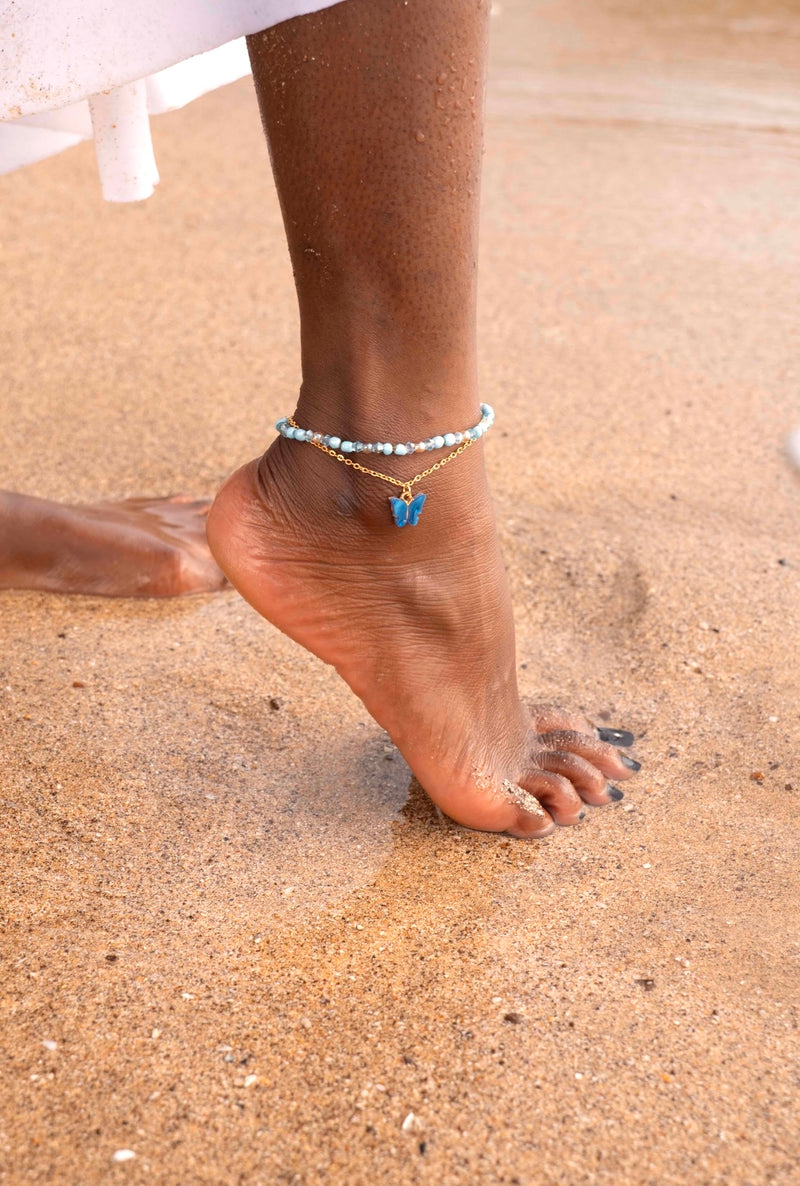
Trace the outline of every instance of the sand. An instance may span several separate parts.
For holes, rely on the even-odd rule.
[[[463,831],[432,811],[389,742],[335,675],[255,616],[236,594],[142,603],[10,593],[2,594],[2,1106],[2,1183],[494,1184],[787,1186],[798,1181],[798,804],[800,800],[799,483],[783,456],[783,440],[800,419],[797,243],[800,239],[798,16],[774,3],[635,3],[505,0],[495,16],[485,171],[480,317],[482,393],[499,415],[486,447],[517,609],[521,685],[527,698],[558,700],[635,731],[643,769],[617,807],[591,811],[583,825],[532,844]],[[291,408],[298,379],[295,305],[278,209],[248,80],[155,123],[162,184],[151,202],[125,208],[102,205],[89,144],[0,181],[5,308],[2,322],[3,486],[66,500],[183,490],[205,494],[270,440],[273,419]]]

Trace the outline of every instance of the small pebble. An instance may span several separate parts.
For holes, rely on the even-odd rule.
[[[249,1074],[244,1080],[244,1087],[248,1088],[254,1085],[258,1082],[258,1076],[255,1074]]]
[[[284,699],[277,697],[272,697],[269,701],[269,705],[271,710],[275,711],[279,711],[283,707],[285,703]]]
[[[132,1160],[136,1157],[136,1153],[129,1149],[118,1149],[112,1156],[112,1161],[117,1162],[124,1162]]]
[[[409,1132],[419,1126],[415,1115],[413,1112],[409,1112],[403,1121],[400,1129],[404,1132]]]
[[[46,1039],[42,1041],[42,1045],[49,1051],[55,1051],[58,1047],[58,1043],[54,1040],[50,1039]]]

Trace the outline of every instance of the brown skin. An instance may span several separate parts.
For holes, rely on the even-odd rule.
[[[466,427],[477,420],[475,313],[479,182],[488,4],[472,0],[349,0],[329,10],[290,21],[249,39],[253,70],[286,226],[300,306],[303,380],[295,418],[301,425],[352,439],[401,441]],[[512,610],[494,523],[480,443],[417,487],[430,495],[418,527],[397,529],[390,520],[387,484],[358,474],[308,444],[278,439],[263,457],[235,472],[220,492],[207,519],[210,547],[229,579],[259,612],[338,671],[394,740],[432,799],[452,818],[469,826],[528,838],[579,820],[584,803],[609,804],[608,781],[631,776],[615,748],[601,742],[587,721],[555,709],[526,710],[518,698]],[[399,478],[414,475],[430,463],[430,455],[358,459]]]
[[[30,589],[50,592],[122,597],[169,597],[220,590],[227,582],[210,554],[205,535],[205,518],[210,503],[179,496],[159,499],[136,498],[116,503],[103,502],[87,506],[71,506],[0,490],[0,589]]]

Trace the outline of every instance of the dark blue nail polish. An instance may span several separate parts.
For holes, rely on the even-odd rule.
[[[624,798],[624,792],[617,787],[613,786],[609,786],[607,789],[609,797],[614,801],[617,802]]]
[[[585,809],[580,811],[578,818],[579,820],[583,820],[585,818],[587,813]]]
[[[619,746],[629,746],[633,745],[635,739],[632,732],[625,730],[602,727],[598,727],[597,732],[600,740]]]
[[[624,766],[633,771],[639,771],[641,768],[641,763],[631,758],[625,754],[620,754],[619,757]]]

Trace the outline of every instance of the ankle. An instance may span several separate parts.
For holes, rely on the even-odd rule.
[[[480,403],[475,383],[433,387],[432,383],[404,384],[389,379],[368,384],[358,381],[347,385],[336,382],[314,385],[306,381],[302,384],[293,418],[302,428],[351,441],[418,444],[437,435],[462,432],[476,425],[480,418]]]
[[[429,552],[431,558],[442,555],[456,537],[460,548],[469,548],[494,533],[494,523],[483,458],[483,442],[476,442],[462,455],[412,488],[414,494],[425,493],[428,497],[419,525],[400,529],[394,524],[389,499],[402,493],[398,487],[345,465],[308,443],[278,438],[260,461],[257,478],[265,503],[276,508],[280,521],[292,524],[292,532],[325,547],[333,543],[338,553],[351,544],[359,555],[367,539],[372,556],[384,555],[391,562]],[[372,471],[405,481],[431,466],[432,454],[376,457],[360,454],[357,460]],[[447,450],[432,457],[446,456]]]

